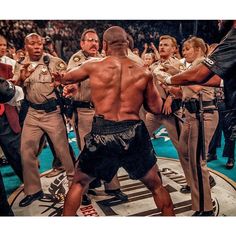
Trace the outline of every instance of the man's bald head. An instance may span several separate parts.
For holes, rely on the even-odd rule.
[[[107,45],[119,44],[128,43],[127,34],[124,29],[118,26],[112,26],[105,31],[103,35],[103,40],[109,44]]]

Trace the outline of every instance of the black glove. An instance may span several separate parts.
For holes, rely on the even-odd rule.
[[[15,86],[10,82],[0,77],[0,103],[4,103],[8,102],[14,97],[15,93]]]

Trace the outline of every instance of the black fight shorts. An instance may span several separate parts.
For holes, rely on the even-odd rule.
[[[120,167],[123,167],[128,173],[131,179],[139,179],[145,176],[150,169],[156,164],[156,156],[148,132],[144,123],[142,120],[129,120],[117,122],[104,119],[102,116],[95,116],[93,121],[91,133],[87,134],[85,137],[85,146],[79,157],[76,167],[89,176],[96,177],[103,180],[108,183],[110,182]]]

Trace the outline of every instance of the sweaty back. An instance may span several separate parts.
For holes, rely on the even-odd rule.
[[[120,120],[139,119],[139,110],[143,102],[143,94],[148,82],[148,78],[146,74],[145,69],[133,61],[127,58],[126,56],[120,57],[109,56],[98,62],[96,62],[95,69],[90,77],[91,92],[92,96],[92,101],[94,102],[96,114],[103,115],[107,119],[113,120],[120,121]]]

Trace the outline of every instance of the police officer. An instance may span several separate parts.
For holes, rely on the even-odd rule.
[[[65,170],[60,160],[56,155],[56,153],[52,142],[47,134],[44,135],[46,136],[42,138],[42,143],[44,146],[47,140],[47,142],[53,155],[52,170],[44,176],[47,178],[55,177],[56,176],[65,171]],[[58,56],[55,50],[55,46],[52,40],[49,36],[46,36],[44,39],[44,52],[49,54],[55,57],[59,57]],[[75,154],[72,147],[69,142],[69,148],[72,160],[75,162]],[[64,111],[63,111],[64,113],[66,112]]]
[[[216,48],[211,55],[210,55],[200,64],[193,69],[177,75],[170,77],[165,78],[164,81],[167,84],[184,85],[197,83],[206,85],[211,86],[221,86],[221,83],[224,87],[225,101],[226,108],[228,112],[226,118],[229,124],[228,129],[231,133],[230,139],[236,139],[236,85],[235,81],[236,59],[236,20],[219,20],[218,23],[219,29],[222,33],[228,33]],[[234,159],[231,157],[229,161],[231,166],[234,166]]]
[[[183,125],[180,137],[179,146],[181,154],[180,159],[181,165],[184,171],[187,182],[191,190],[192,209],[195,211],[194,216],[209,216],[214,215],[209,181],[210,176],[207,167],[206,157],[208,152],[208,147],[217,125],[218,121],[218,113],[216,109],[214,97],[215,98],[214,88],[203,86],[195,85],[193,86],[182,86],[182,97],[185,108],[185,121]],[[187,62],[191,64],[189,68],[196,66],[199,63],[204,60],[204,56],[206,51],[205,43],[201,38],[193,37],[184,42],[183,49],[183,54]]]
[[[84,140],[85,135],[89,133],[91,129],[94,113],[94,108],[91,102],[91,95],[90,84],[89,80],[78,83],[78,92],[76,97],[74,97],[74,105],[76,108],[76,113],[74,116],[74,124],[76,131],[78,143],[81,151],[85,145]],[[101,58],[98,51],[99,49],[99,39],[96,30],[92,29],[86,29],[82,34],[80,43],[81,49],[72,56],[69,61],[68,66],[68,70],[79,66],[86,61],[95,58]],[[116,175],[110,183],[105,183],[105,192],[110,195],[113,195],[122,201],[127,201],[127,196],[121,192],[120,188],[120,184]],[[96,180],[90,184],[90,188],[94,188],[99,185]],[[84,194],[83,199],[84,201],[89,198]]]
[[[37,154],[38,152],[40,139],[44,133],[48,134],[53,144],[58,157],[60,158],[66,171],[67,178],[70,184],[74,174],[74,168],[73,163],[70,157],[68,141],[66,134],[66,129],[61,112],[59,98],[55,89],[50,86],[52,79],[51,73],[66,70],[66,64],[60,59],[43,53],[43,41],[41,36],[35,33],[33,33],[26,36],[25,41],[25,48],[29,56],[22,62],[21,70],[13,76],[19,85],[23,86],[26,93],[26,98],[28,101],[30,106],[23,125],[21,141],[21,149],[24,183],[24,190],[26,197],[20,201],[19,206],[23,207],[44,196],[41,186],[37,163]]]
[[[175,147],[178,151],[179,136],[181,128],[181,124],[178,119],[173,113],[175,113],[179,116],[181,116],[181,102],[179,99],[175,99],[169,92],[170,88],[162,85],[158,80],[156,76],[159,75],[170,75],[163,70],[165,70],[164,65],[171,65],[179,71],[184,69],[183,65],[179,61],[179,60],[173,57],[177,44],[176,39],[168,35],[164,35],[160,37],[159,50],[160,60],[155,63],[151,65],[151,70],[155,77],[154,82],[164,102],[163,108],[162,110],[162,114],[158,115],[153,114],[148,112],[146,116],[146,120],[145,123],[149,132],[150,136],[152,136],[153,132],[158,129],[162,125],[164,125],[168,132],[169,136]]]

